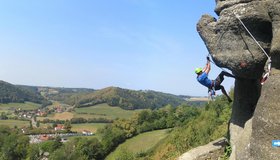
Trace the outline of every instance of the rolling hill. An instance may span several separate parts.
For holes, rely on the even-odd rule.
[[[148,90],[143,91],[143,90],[138,91],[126,89],[124,89],[116,87],[109,87],[104,89],[93,92],[92,93],[75,95],[66,100],[65,102],[69,104],[74,105],[77,107],[84,107],[91,106],[102,103],[106,103],[110,105],[111,106],[118,106],[124,109],[130,109],[128,110],[139,109],[143,109],[148,108],[152,109],[159,108],[165,106],[169,104],[173,106],[177,106],[181,104],[186,102],[185,100],[175,95],[159,92]]]
[[[32,90],[31,88],[27,89],[26,87],[14,85],[4,81],[0,81],[0,103],[7,103],[18,102],[20,103],[25,102],[27,101],[41,104],[44,106],[45,106],[51,103],[42,96],[40,94],[37,90],[33,88]]]
[[[41,104],[44,106],[50,104],[50,101],[57,101],[77,107],[86,107],[104,103],[106,103],[111,106],[118,106],[124,109],[130,110],[139,109],[144,109],[148,108],[152,109],[159,108],[165,106],[169,104],[173,106],[177,106],[181,104],[186,102],[182,96],[178,96],[166,93],[158,92],[150,90],[133,90],[125,89],[117,87],[109,87],[99,90],[90,89],[82,88],[70,88],[48,87],[33,86],[19,85],[14,85],[4,81],[0,81],[0,103],[23,102],[28,101]]]
[[[42,95],[50,100],[64,102],[65,104],[65,100],[69,99],[71,96],[76,95],[80,95],[92,93],[96,90],[92,89],[80,88],[69,88],[51,87],[36,87],[37,89],[41,94]]]

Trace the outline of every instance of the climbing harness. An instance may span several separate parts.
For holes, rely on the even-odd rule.
[[[268,78],[270,74],[271,70],[271,58],[264,49],[254,37],[247,27],[245,25],[238,15],[234,12],[233,13],[237,19],[238,19],[241,24],[245,29],[251,37],[256,43],[266,56],[268,58],[267,65],[267,71],[262,78],[260,82],[261,82],[261,85],[263,85]]]
[[[208,104],[209,102],[210,101],[211,101],[215,100],[216,94],[215,89],[216,83],[215,79],[213,82],[213,86],[210,88],[208,88]],[[210,58],[210,52],[207,56],[207,60],[212,63],[218,67],[223,70],[223,71],[228,73],[226,70],[216,65]]]

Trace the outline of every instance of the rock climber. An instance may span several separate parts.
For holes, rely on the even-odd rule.
[[[229,102],[232,102],[232,100],[227,93],[223,85],[220,84],[224,81],[224,76],[235,78],[236,77],[229,73],[228,72],[222,71],[215,80],[211,80],[208,78],[208,74],[209,74],[211,68],[210,63],[210,59],[211,58],[207,57],[207,61],[206,65],[203,69],[201,68],[197,68],[196,67],[195,72],[197,75],[197,81],[201,84],[209,89],[210,94],[213,94],[212,91],[221,90],[224,95],[226,96]]]

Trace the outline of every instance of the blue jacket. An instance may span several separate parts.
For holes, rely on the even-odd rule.
[[[204,72],[198,76],[197,79],[198,82],[208,88],[211,88],[212,86],[212,79],[211,81],[208,77],[208,74],[205,72]]]

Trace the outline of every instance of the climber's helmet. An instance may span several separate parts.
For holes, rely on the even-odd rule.
[[[195,71],[196,74],[200,74],[198,73],[202,72],[202,68],[196,68]]]

